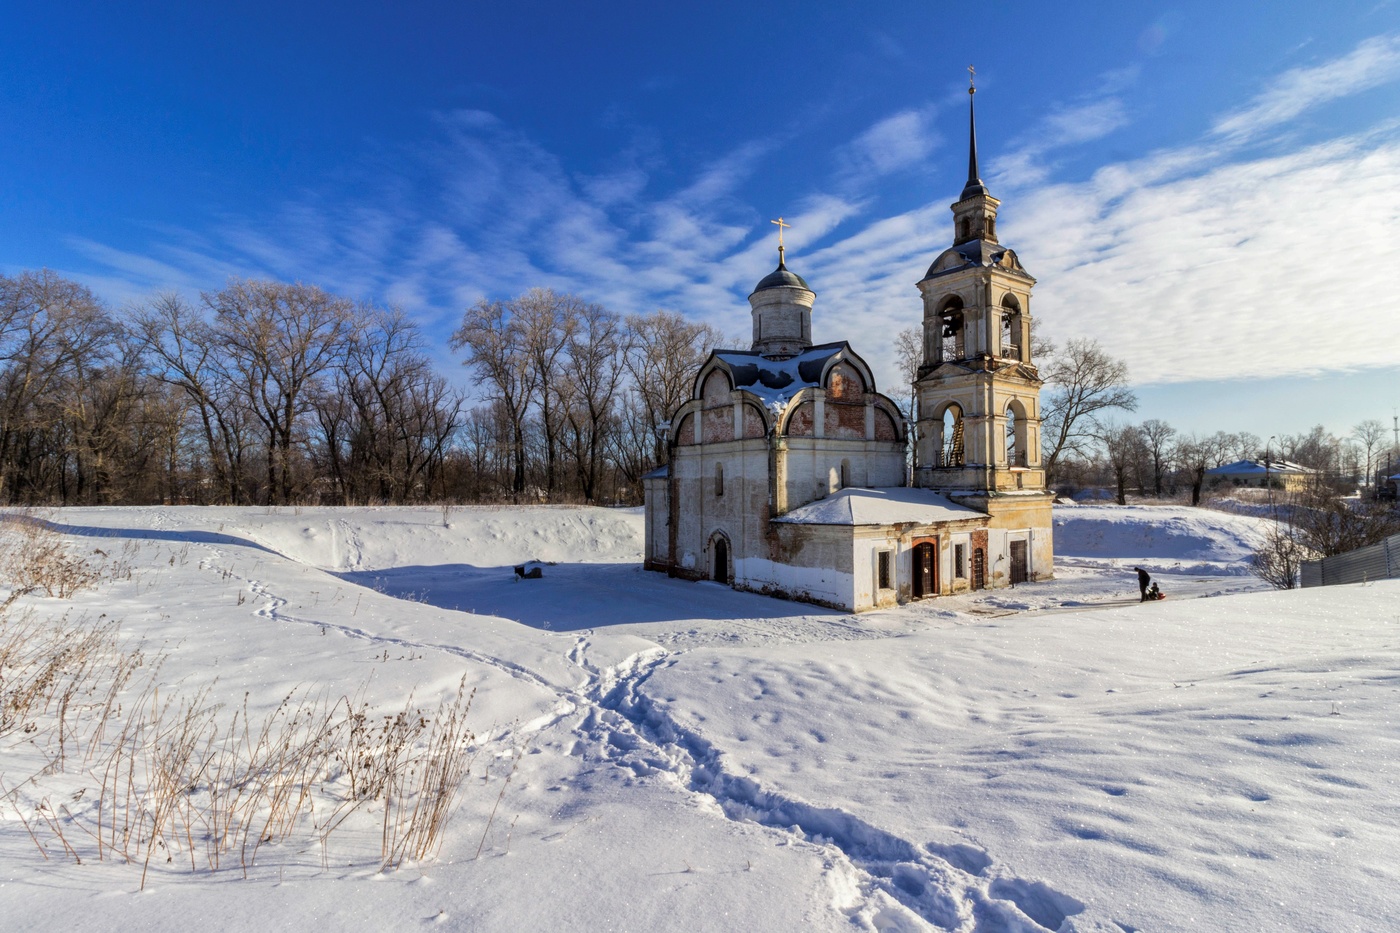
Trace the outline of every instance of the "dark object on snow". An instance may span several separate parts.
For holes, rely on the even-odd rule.
[[[1138,577],[1141,597],[1141,601],[1148,601],[1148,585],[1150,581],[1150,574],[1139,566],[1135,568]]]
[[[518,578],[523,579],[542,579],[542,566],[533,562],[529,563],[515,566],[514,571]]]
[[[1153,582],[1146,590],[1143,597],[1144,601],[1153,601],[1165,599],[1165,594],[1161,592],[1156,582]]]

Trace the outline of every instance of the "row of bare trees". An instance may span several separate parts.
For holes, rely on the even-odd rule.
[[[665,459],[664,429],[666,419],[689,397],[695,372],[722,337],[718,331],[666,311],[623,318],[596,304],[546,289],[534,289],[507,301],[480,301],[469,309],[453,338],[493,408],[496,486],[514,497],[527,496],[555,500],[563,493],[591,502],[607,499],[637,500],[642,475]]]
[[[1365,486],[1374,480],[1373,471],[1398,453],[1390,449],[1384,432],[1378,436],[1370,429],[1381,424],[1377,421],[1361,422],[1347,437],[1337,437],[1318,425],[1308,432],[1265,439],[1248,432],[1218,432],[1211,434],[1182,434],[1165,421],[1150,419],[1138,424],[1107,421],[1098,425],[1088,441],[1060,465],[1056,484],[1067,487],[1112,486],[1120,503],[1124,503],[1130,490],[1140,497],[1173,497],[1181,490],[1189,490],[1192,504],[1199,504],[1209,485],[1208,470],[1246,459],[1281,464],[1285,461],[1313,470],[1318,485],[1338,492]]]
[[[0,277],[0,500],[12,503],[116,503],[167,502],[287,503],[314,500],[412,502],[438,497],[444,489],[448,447],[463,421],[464,400],[432,368],[415,326],[400,314],[349,301],[312,286],[239,280],[193,304],[170,293],[120,313],[108,309],[86,288],[49,271]]]
[[[624,318],[574,297],[536,288],[508,302],[480,302],[467,311],[453,339],[484,392],[477,407],[436,370],[424,333],[400,311],[352,301],[308,285],[236,279],[194,301],[163,293],[135,307],[114,312],[83,286],[47,270],[0,277],[0,501],[11,503],[399,503],[512,499],[563,501],[637,500],[640,477],[666,455],[661,439],[663,421],[689,394],[691,377],[719,334],[669,311]]]

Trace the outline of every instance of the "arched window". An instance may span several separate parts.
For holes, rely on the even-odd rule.
[[[1008,465],[1015,467],[1029,467],[1028,439],[1026,411],[1020,400],[1012,399],[1006,410],[1006,457]]]
[[[965,217],[958,220],[958,240],[964,240],[970,237],[970,219]]]
[[[935,426],[939,436],[935,438],[935,455],[938,461],[936,465],[940,467],[961,467],[964,462],[964,446],[962,412],[958,405],[950,404],[944,411],[941,419]]]
[[[1007,294],[1003,299],[1001,305],[1001,317],[1002,321],[1001,338],[1001,356],[1007,358],[1022,359],[1021,348],[1021,310],[1019,302],[1013,294]]]
[[[840,472],[839,476],[840,488],[846,488],[851,485],[850,474],[850,459],[843,459],[840,466]]]
[[[1017,419],[1014,407],[1008,406],[1005,413],[1005,440],[1006,460],[1009,465],[1025,465],[1018,460],[1020,452],[1017,443]]]
[[[965,354],[963,301],[958,296],[951,296],[943,305],[939,315],[940,336],[939,361],[961,360]]]
[[[715,493],[716,497],[722,497],[724,494],[724,469],[722,463],[717,463],[715,469]]]

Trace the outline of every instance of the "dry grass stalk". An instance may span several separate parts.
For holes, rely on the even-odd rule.
[[[66,549],[62,537],[43,521],[27,515],[0,521],[0,572],[13,587],[0,606],[0,756],[22,747],[40,753],[46,765],[13,790],[0,785],[0,805],[12,808],[44,859],[59,853],[77,861],[93,855],[140,865],[143,888],[152,870],[179,863],[192,871],[219,871],[234,853],[245,877],[264,847],[296,838],[319,842],[325,859],[330,835],[364,810],[379,806],[380,867],[387,869],[434,857],[472,761],[474,737],[466,726],[473,695],[464,684],[431,715],[413,706],[412,696],[398,713],[376,718],[365,698],[366,688],[332,701],[324,692],[294,691],[259,722],[249,714],[248,699],[227,718],[207,689],[184,699],[159,689],[164,654],[148,657],[141,646],[124,644],[115,620],[64,616],[54,621],[12,606],[26,592],[67,596],[98,579],[101,571]],[[94,782],[71,795],[72,808],[42,793],[46,777],[71,769]],[[115,563],[116,575],[130,580],[135,550],[127,548]],[[31,562],[22,556],[25,547],[38,557]]]
[[[67,599],[82,590],[96,585],[103,576],[103,561],[94,563],[76,553],[76,549],[44,518],[29,512],[5,513],[0,519],[4,527],[0,539],[0,579],[10,586],[12,595],[39,592],[54,598]]]

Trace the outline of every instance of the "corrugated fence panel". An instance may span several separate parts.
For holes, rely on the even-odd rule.
[[[1302,586],[1310,586],[1358,583],[1372,580],[1400,577],[1400,535],[1394,535],[1374,545],[1315,561],[1305,561],[1302,566]]]

